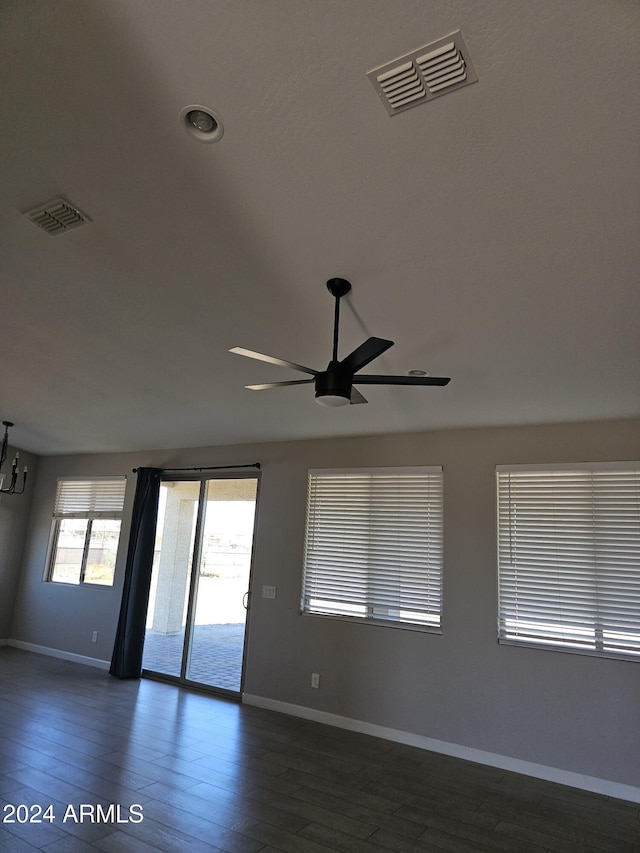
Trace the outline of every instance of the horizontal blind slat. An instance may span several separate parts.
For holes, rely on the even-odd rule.
[[[124,501],[126,482],[126,478],[122,477],[87,480],[58,480],[54,509],[55,517],[71,516],[104,515],[118,514],[122,512]]]
[[[588,464],[547,470],[502,466],[497,471],[498,501],[499,638],[559,648],[586,648],[598,653],[616,652],[640,656],[640,463],[628,463],[626,467],[616,465],[610,470]]]
[[[441,601],[442,569],[442,470],[410,470],[377,471],[309,472],[302,606],[303,611],[386,621],[439,626]]]

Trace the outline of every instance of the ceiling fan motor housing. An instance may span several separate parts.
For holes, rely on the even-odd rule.
[[[353,376],[350,372],[346,372],[340,369],[340,362],[332,361],[325,372],[318,373],[315,378],[315,395],[316,399],[327,397],[343,397],[349,402],[351,395]]]

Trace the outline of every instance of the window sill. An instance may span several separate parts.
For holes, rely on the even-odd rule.
[[[442,635],[443,631],[441,626],[432,626],[389,620],[379,619],[315,612],[301,611],[299,615],[305,618],[317,618],[363,625],[370,625],[378,627],[396,629],[422,633]]]

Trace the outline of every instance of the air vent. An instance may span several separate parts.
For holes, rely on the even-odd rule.
[[[65,232],[91,221],[89,217],[84,214],[77,208],[62,198],[58,198],[24,214],[34,224],[52,236]]]
[[[383,102],[389,114],[393,115],[472,83],[478,79],[467,52],[461,33],[458,31],[396,60],[369,72],[368,76]]]
[[[415,102],[425,98],[426,91],[415,67],[412,62],[407,62],[376,77],[377,81],[393,112],[409,106],[413,106]]]

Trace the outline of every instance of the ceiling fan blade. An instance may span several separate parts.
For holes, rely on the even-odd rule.
[[[445,386],[450,382],[450,378],[445,378],[426,376],[395,376],[373,375],[356,375],[353,381],[358,384],[381,385],[408,385],[431,386]]]
[[[277,358],[261,353],[253,351],[240,347],[233,347],[229,352],[280,366],[287,367],[315,376],[319,372],[312,369],[292,362]]]
[[[371,362],[392,346],[394,342],[376,337],[372,337],[368,339],[340,362],[341,366],[349,372],[354,373]]]
[[[368,403],[368,400],[353,386],[351,390],[350,400],[350,404],[357,404]]]
[[[244,387],[251,390],[265,390],[280,387],[309,384],[313,383],[314,379],[307,379],[303,380],[297,380],[283,381],[271,383],[248,385]]]

